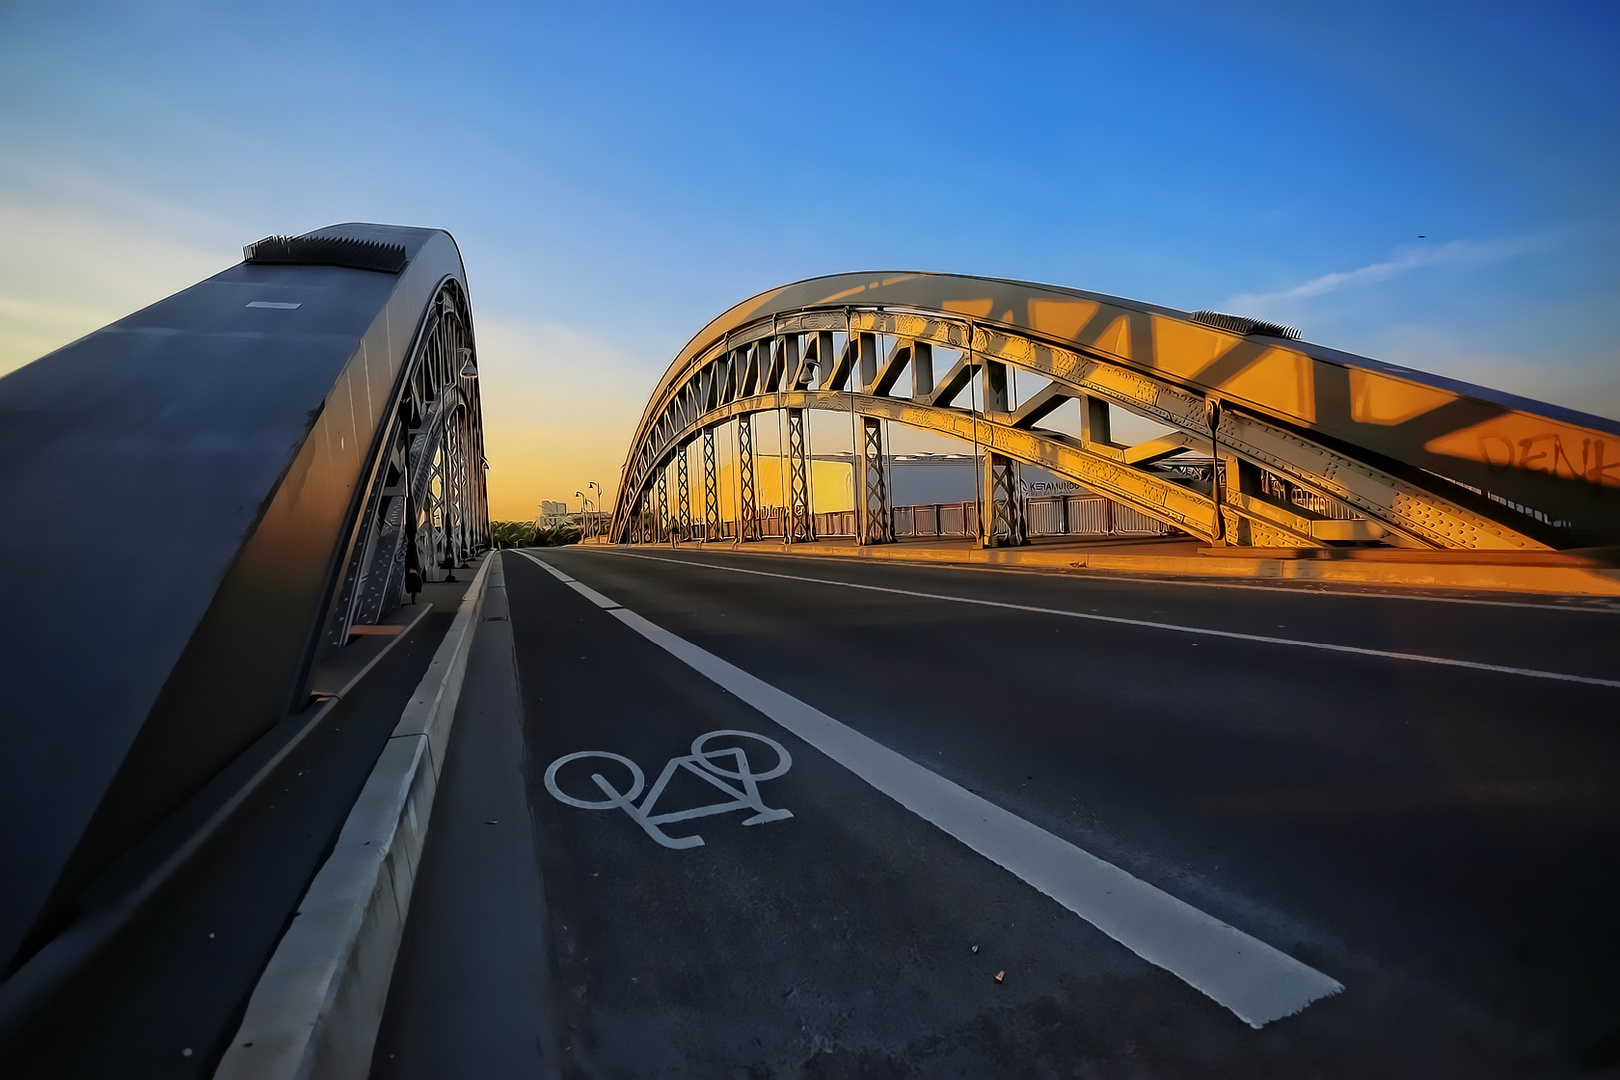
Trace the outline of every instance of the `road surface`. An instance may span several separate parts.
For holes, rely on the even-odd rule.
[[[373,1067],[376,1077],[547,1075],[607,1077],[1092,1076],[1602,1076],[1620,1063],[1620,612],[1604,602],[1425,598],[847,562],[694,550],[504,552],[505,589],[485,610]]]

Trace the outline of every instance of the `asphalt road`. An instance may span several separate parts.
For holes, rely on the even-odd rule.
[[[1620,1073],[1620,613],[1600,605],[1439,600],[824,561],[699,551],[558,549],[533,553],[596,593],[588,596],[519,553],[503,555],[510,612],[482,626],[375,1060],[375,1076],[769,1076],[1425,1077],[1582,1076]],[[1223,933],[1279,987],[1282,1013],[1255,1028],[1237,990],[1199,974],[1196,953]],[[1058,848],[1093,855],[1123,874],[1090,863],[1071,894],[1041,878],[1043,855]],[[562,758],[591,750],[637,763],[648,791],[636,794],[624,760]]]

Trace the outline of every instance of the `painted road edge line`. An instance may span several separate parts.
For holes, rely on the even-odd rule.
[[[1620,680],[1607,679],[1472,661],[1230,631],[975,598],[748,569],[689,559],[674,559],[627,552],[609,552],[616,556],[822,585],[1071,618],[1104,623],[1142,627],[1188,634],[1397,660],[1615,688],[1620,688]]]
[[[343,826],[331,855],[317,872],[251,996],[241,1024],[214,1074],[215,1080],[304,1080],[367,1075],[403,930],[473,637],[488,592],[505,589],[497,553],[491,552],[479,568],[447,632],[385,746]]]
[[[569,576],[527,551],[517,550],[517,554],[522,555],[542,568],[570,588],[584,596],[599,607],[610,610],[619,608],[621,605],[586,585]]]
[[[1607,606],[1541,603],[1468,597],[1435,596],[1402,592],[1358,591],[1297,587],[1301,585],[1327,586],[1350,583],[1319,580],[1292,579],[1293,583],[1272,585],[1148,576],[1114,571],[1087,574],[1082,578],[1059,570],[1068,580],[1083,580],[1088,583],[1115,583],[1163,585],[1179,587],[1258,591],[1286,595],[1334,598],[1365,598],[1379,600],[1408,601],[1612,615],[1620,615],[1620,606],[1614,606],[1612,598],[1600,597]],[[938,570],[1026,575],[1053,574],[1052,568],[892,561],[901,565]],[[836,556],[798,556],[826,562],[836,562],[848,558]]]
[[[711,653],[658,626],[619,604],[610,614],[917,815],[1053,899],[1147,961],[1170,972],[1255,1027],[1297,1013],[1313,1002],[1345,988],[1336,980],[994,804]]]

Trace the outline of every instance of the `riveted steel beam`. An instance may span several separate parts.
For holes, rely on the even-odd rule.
[[[694,426],[767,407],[826,408],[817,393],[836,399],[837,408],[974,440],[1009,459],[1042,465],[1197,536],[1236,543],[1299,546],[1372,540],[1417,547],[1529,549],[1620,541],[1620,424],[1275,336],[1278,329],[1240,319],[1213,319],[1074,290],[952,275],[840,275],[785,287],[735,307],[698,334],[666,372],[643,417],[621,482],[621,493],[645,488],[654,465]],[[1121,408],[1174,430],[1135,447],[1112,441],[1108,409]],[[1178,454],[1218,446],[1219,467],[1201,481],[1175,465]],[[734,353],[769,365],[757,379],[746,360],[734,395],[700,391],[725,382]],[[1081,404],[1079,436],[1040,425],[1071,398]],[[1016,410],[1007,389],[1014,368],[1046,383]],[[895,339],[881,365],[865,342],[877,334]],[[937,349],[958,354],[942,378],[933,374]],[[975,377],[981,380],[971,409],[956,404]],[[847,346],[831,358],[831,334],[847,332]],[[910,397],[895,396],[909,366]]]
[[[1209,497],[1168,477],[1126,467],[1115,458],[1103,456],[1070,437],[1016,429],[1006,425],[991,424],[967,409],[918,406],[904,399],[880,398],[829,391],[801,391],[739,401],[720,409],[710,420],[718,421],[781,404],[789,413],[811,409],[846,412],[853,408],[858,415],[874,417],[953,437],[965,443],[974,441],[1027,464],[1038,465],[1083,484],[1098,492],[1141,509],[1144,513],[1208,540],[1213,534],[1214,509]]]

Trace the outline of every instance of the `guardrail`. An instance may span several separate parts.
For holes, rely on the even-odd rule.
[[[1119,537],[1147,537],[1180,535],[1177,529],[1103,496],[1083,495],[1030,497],[1022,502],[1030,536]],[[978,535],[977,502],[959,502],[898,506],[891,509],[892,531],[897,540],[932,538],[972,538]],[[836,511],[814,513],[814,531],[817,538],[850,538],[857,535],[855,511]],[[683,539],[694,542],[735,540],[738,534],[738,521],[723,521],[713,536],[707,522],[693,522],[685,528]],[[757,516],[761,539],[782,539],[787,533],[787,512],[780,507],[761,510]]]

